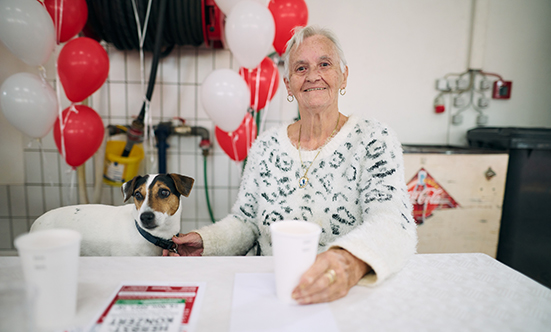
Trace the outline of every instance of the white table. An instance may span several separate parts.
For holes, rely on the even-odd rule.
[[[329,304],[340,331],[551,331],[551,290],[515,271],[484,254],[431,254],[415,256],[402,271],[378,287],[354,287],[345,298]],[[81,257],[80,262],[77,316],[74,323],[78,326],[84,326],[90,322],[122,282],[139,281],[184,282],[206,282],[206,291],[197,326],[197,331],[228,331],[230,322],[233,287],[235,273],[273,273],[272,257],[197,257],[183,258],[161,257]],[[22,279],[22,274],[19,257],[0,257],[0,282]]]

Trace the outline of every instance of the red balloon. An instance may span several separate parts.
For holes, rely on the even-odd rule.
[[[275,36],[273,44],[276,51],[280,56],[285,52],[286,44],[293,34],[293,29],[298,26],[306,26],[308,19],[308,9],[304,0],[270,0],[268,7],[274,17],[275,25]]]
[[[100,88],[108,77],[109,69],[109,60],[106,50],[96,41],[87,37],[81,37],[72,40],[63,46],[57,61],[59,78],[68,99],[73,102],[80,102],[85,99]]]
[[[68,41],[82,30],[87,21],[88,15],[88,9],[86,0],[44,0],[44,4],[53,21],[56,30],[57,42],[59,44]]]
[[[257,131],[256,124],[251,114],[247,113],[239,127],[234,131],[229,133],[222,130],[216,126],[215,130],[215,134],[217,141],[226,154],[234,161],[241,161],[245,159],[252,144],[256,136]]]
[[[102,120],[95,110],[85,105],[74,105],[67,108],[62,112],[63,126],[63,150],[62,145],[62,138],[59,118],[55,121],[53,134],[55,142],[59,152],[65,155],[66,163],[71,166],[77,167],[85,163],[98,149],[102,143],[104,136],[104,125]]]
[[[257,111],[263,109],[268,101],[271,100],[277,91],[279,82],[279,73],[277,67],[269,57],[265,57],[257,68],[251,70],[241,67],[239,72],[246,82],[248,84],[251,96],[250,107]]]

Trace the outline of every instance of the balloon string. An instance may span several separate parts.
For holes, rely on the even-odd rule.
[[[276,67],[275,69],[272,73],[272,75],[269,88],[265,107],[264,108],[260,125],[260,129],[257,133],[263,132],[265,125],[269,108],[271,101],[272,98],[275,93],[273,90],[274,89],[276,73],[277,72],[274,71],[278,69]]]
[[[148,23],[149,20],[152,1],[149,0],[144,25],[143,34],[142,31],[142,26],[141,26],[136,5],[135,0],[132,0],[133,9],[136,22],[139,42],[139,46],[140,50],[139,51],[140,57],[141,89],[145,99],[145,64],[143,47],[147,31]]]
[[[246,117],[245,124],[246,142],[247,140],[246,151],[246,155],[248,155],[249,149],[251,145],[252,139],[252,129],[253,125],[250,125],[251,119],[255,120],[254,119],[253,117]],[[251,130],[248,129],[251,128]]]
[[[43,165],[41,169],[44,171],[45,169],[46,171],[46,177],[47,181],[50,185],[52,187],[54,186],[53,177],[51,173],[50,167],[45,167],[48,163],[44,149],[43,143],[41,138],[37,138],[39,149],[39,150],[41,158]]]
[[[238,155],[236,143],[239,138],[239,134],[237,134],[234,132],[230,132],[228,133],[231,139],[233,152],[234,158],[233,158],[236,162],[238,159]]]
[[[59,0],[60,4],[59,9],[60,7],[59,13],[59,17],[57,29],[57,42],[59,45],[61,37],[62,25],[63,11],[64,13],[63,6],[64,2],[63,0]]]
[[[140,66],[140,80],[145,112],[144,125],[145,128],[144,133],[144,138],[148,152],[150,156],[150,162],[154,170],[154,164],[155,158],[153,153],[154,149],[154,135],[149,133],[153,133],[153,123],[150,104],[150,100],[147,100],[145,84],[145,63],[143,46],[145,41],[151,10],[152,0],[148,0],[148,6],[143,26],[143,33],[138,13],[136,2],[136,0],[132,0],[133,11],[136,22],[139,42]]]
[[[44,84],[48,84],[46,78],[47,80],[46,70],[44,66],[43,65],[39,65],[39,75],[43,83]]]
[[[71,198],[75,197],[76,181],[76,175],[77,173],[75,168],[72,168],[68,170],[67,169],[66,174],[71,174],[70,186],[70,190],[68,194],[70,196],[66,197],[68,204],[69,205],[74,204]]]
[[[261,65],[260,63],[256,69],[256,78],[255,87],[254,106],[254,110],[258,112],[260,110],[258,109],[259,103],[259,94],[260,86],[259,88],[260,83]]]
[[[151,167],[150,171],[156,170],[155,163],[155,154],[153,153],[154,149],[154,143],[153,124],[151,108],[150,101],[145,99],[145,113],[144,124],[146,129],[144,131],[144,138],[146,145],[150,158]]]
[[[137,25],[137,30],[140,47],[141,48],[142,48],[144,43],[148,25],[148,20],[149,20],[152,1],[150,0],[149,1],[145,19],[144,24],[144,30],[142,35],[142,29],[139,18],[136,4],[135,0],[132,0],[133,11]]]
[[[60,100],[61,102],[61,88],[58,69],[58,64],[56,60],[55,64],[56,70],[56,76],[55,80],[56,84],[56,93],[58,108],[58,118],[60,133],[60,143],[62,159],[66,161],[66,156],[64,136],[64,124],[62,116],[62,106]]]

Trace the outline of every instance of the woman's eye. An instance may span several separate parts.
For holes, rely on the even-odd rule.
[[[143,195],[139,192],[135,192],[134,194],[134,198],[138,200],[142,200],[144,199]]]
[[[322,67],[326,67],[330,66],[330,64],[326,62],[323,63],[322,62],[320,66]]]
[[[307,67],[301,66],[296,69],[297,72],[301,72],[307,69],[305,68]]]
[[[160,196],[164,198],[168,198],[166,197],[170,196],[170,191],[166,189],[161,189],[159,192]]]

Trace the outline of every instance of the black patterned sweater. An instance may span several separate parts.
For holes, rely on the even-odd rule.
[[[269,224],[283,220],[303,220],[319,224],[322,228],[318,253],[333,247],[344,248],[371,266],[374,271],[361,280],[359,284],[377,284],[399,270],[416,251],[417,240],[416,227],[411,214],[411,207],[404,180],[402,148],[395,134],[379,122],[352,115],[338,133],[324,146],[308,171],[309,181],[305,188],[299,188],[299,180],[319,151],[298,151],[287,136],[287,126],[280,126],[268,130],[258,137],[249,151],[248,158],[236,202],[230,215],[212,225],[204,227],[197,231],[201,235],[204,245],[204,255],[244,255],[258,241],[262,255],[272,255]]]

